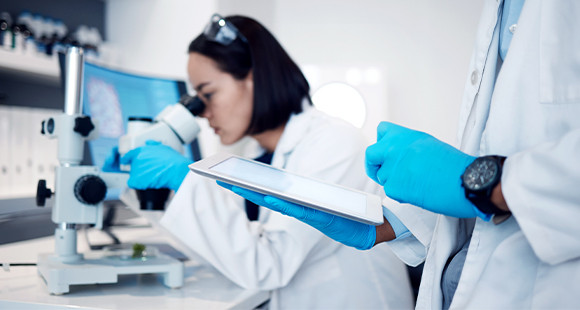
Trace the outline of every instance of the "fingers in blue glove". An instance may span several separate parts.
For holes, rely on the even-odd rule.
[[[106,158],[102,168],[103,173],[104,172],[125,172],[120,170],[120,157],[117,146],[114,146],[109,154]]]
[[[266,196],[264,199],[265,203],[272,209],[288,216],[294,217],[313,226],[322,224],[323,225],[328,225],[333,219],[334,215],[333,215],[307,207],[289,202],[275,197],[270,196]]]
[[[161,143],[161,142],[153,140],[147,140],[145,144],[148,145],[160,145]]]
[[[234,192],[236,194],[256,204],[256,205],[263,206],[286,215],[294,217],[300,220],[303,220],[307,218],[306,213],[304,210],[305,207],[292,203],[282,200],[272,196],[265,195],[246,189],[219,181],[217,181],[218,185],[219,185]],[[316,212],[316,210],[310,209],[312,212]]]
[[[220,186],[232,191],[233,192],[238,195],[260,206],[266,206],[266,204],[264,200],[265,195],[249,190],[230,184],[217,180],[216,183]]]
[[[131,165],[131,163],[140,153],[142,149],[142,147],[138,147],[134,149],[133,149],[128,152],[122,157],[120,159],[120,163],[123,165]],[[160,142],[152,140],[147,140],[144,145],[157,145],[161,144]]]
[[[233,192],[260,206],[264,206],[268,207],[267,203],[265,203],[264,199],[265,195],[252,191],[239,187],[233,186],[232,189]]]
[[[232,190],[233,185],[217,180],[216,183],[220,186],[226,189],[231,190]]]
[[[376,229],[373,225],[364,224],[348,219],[286,201],[272,196],[264,196],[265,205],[270,209],[295,218],[315,228],[334,240],[349,246],[362,250],[368,250],[374,246],[376,239]]]
[[[381,140],[384,135],[389,129],[393,124],[389,122],[380,122],[378,126],[377,127],[377,141]]]
[[[130,165],[134,159],[138,156],[141,150],[141,148],[135,148],[126,153],[123,157],[120,158],[120,163],[123,165]]]
[[[130,177],[128,181],[128,186],[135,189],[165,188],[169,188],[177,191],[185,177],[189,173],[188,165],[191,164],[191,160],[183,156],[182,154],[168,146],[161,144],[160,142],[149,140],[144,145],[127,152],[121,159],[121,164],[127,165],[131,165]]]
[[[374,226],[360,223],[306,207],[271,196],[264,195],[256,192],[222,182],[218,181],[218,185],[231,190],[235,193],[259,205],[295,218],[315,228],[335,240],[349,246],[362,250],[370,249],[374,245],[376,238],[376,230]]]
[[[383,164],[387,159],[388,153],[385,147],[390,147],[381,142],[386,135],[399,126],[389,122],[381,122],[377,127],[377,142],[366,149],[365,156],[365,170],[367,175],[373,180],[377,183],[383,186],[386,180],[385,179],[381,179],[376,175]]]
[[[431,136],[423,132],[412,130],[402,126],[388,122],[381,122],[377,128],[377,137],[379,138],[376,143],[368,147],[365,154],[365,169],[368,176],[383,187],[392,173],[392,169],[387,169],[383,166],[393,167],[400,158],[402,154],[406,152],[407,147],[411,141],[432,138]]]

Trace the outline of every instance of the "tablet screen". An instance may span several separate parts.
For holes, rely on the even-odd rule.
[[[302,177],[296,175],[288,174],[273,167],[258,165],[246,160],[240,158],[232,157],[211,167],[210,170],[233,177],[266,188],[271,188],[290,195],[304,198],[320,205],[329,205],[336,206],[353,213],[364,215],[366,210],[366,196],[363,194],[346,190],[342,188],[318,182]]]

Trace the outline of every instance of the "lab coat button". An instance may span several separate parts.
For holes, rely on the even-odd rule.
[[[472,85],[476,85],[476,84],[478,80],[478,74],[477,70],[474,70],[471,75],[471,81]]]
[[[514,24],[512,25],[508,28],[511,33],[513,34],[516,30],[517,28],[517,24]]]

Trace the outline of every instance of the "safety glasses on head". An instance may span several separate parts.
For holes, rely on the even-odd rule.
[[[247,43],[247,39],[243,35],[234,25],[226,20],[218,14],[214,14],[204,30],[204,35],[208,40],[219,43],[226,46],[230,44],[237,38],[239,38],[243,41]]]

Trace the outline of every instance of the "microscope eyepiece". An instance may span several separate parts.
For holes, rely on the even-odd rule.
[[[186,94],[181,97],[180,102],[182,104],[195,116],[197,116],[201,115],[204,111],[206,107],[203,101],[197,96],[190,96]]]

